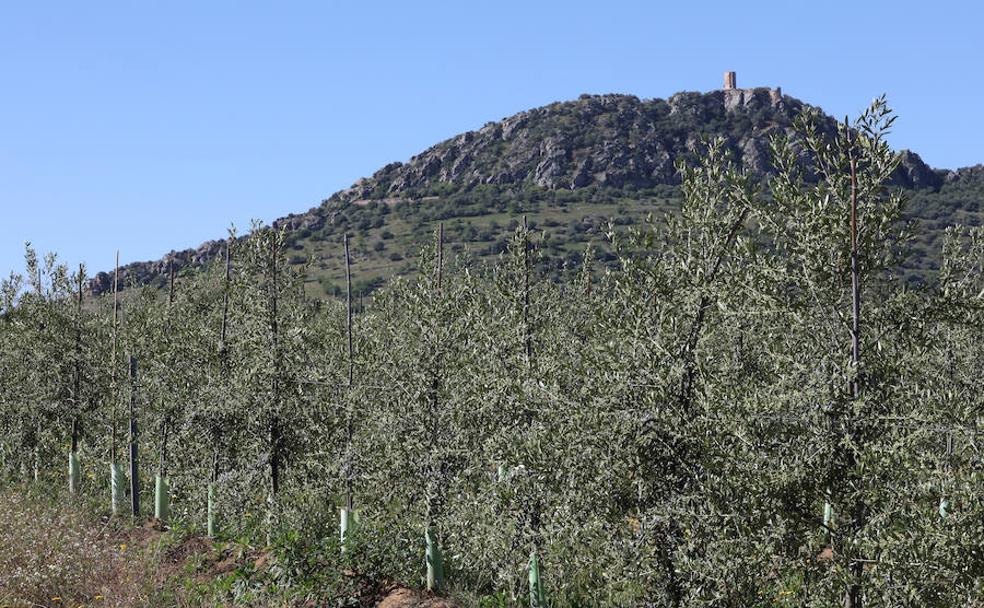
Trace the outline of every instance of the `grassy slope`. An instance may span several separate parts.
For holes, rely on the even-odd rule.
[[[336,222],[315,233],[298,232],[292,240],[292,253],[297,261],[309,261],[308,293],[315,297],[335,295],[344,284],[344,262],[340,235],[347,231],[351,235],[356,293],[370,291],[390,277],[416,272],[419,249],[431,240],[438,224],[444,221],[446,245],[452,252],[468,254],[478,261],[493,259],[504,250],[508,239],[525,214],[531,227],[540,233],[539,243],[544,255],[543,270],[555,276],[580,264],[583,251],[589,242],[595,244],[598,260],[609,260],[606,232],[611,221],[623,226],[641,222],[650,213],[657,215],[670,211],[679,204],[671,188],[660,192],[629,193],[617,192],[497,192],[493,201],[486,200],[490,193],[432,198],[417,202],[403,202],[392,205],[347,206],[336,218]]]
[[[453,252],[466,252],[479,262],[497,257],[523,215],[541,234],[538,240],[544,254],[541,270],[556,277],[566,269],[578,266],[587,243],[594,244],[596,260],[602,264],[613,262],[605,234],[613,221],[617,230],[642,223],[650,213],[658,218],[680,206],[678,189],[667,187],[636,192],[587,188],[579,191],[505,190],[490,188],[476,192],[454,194],[392,204],[377,202],[343,207],[317,232],[299,231],[292,238],[293,255],[310,263],[307,287],[312,298],[338,294],[345,283],[341,239],[344,231],[352,235],[355,293],[369,292],[392,276],[416,272],[419,248],[430,241],[439,222],[445,222],[447,244]],[[984,175],[973,174],[958,181],[945,183],[939,191],[909,191],[908,218],[917,221],[913,255],[902,271],[911,280],[928,280],[939,266],[939,254],[945,229],[957,223],[976,227],[984,224]]]

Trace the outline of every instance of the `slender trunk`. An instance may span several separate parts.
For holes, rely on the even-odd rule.
[[[170,338],[171,317],[175,294],[175,271],[173,261],[170,259],[168,273],[168,302],[164,330],[163,342],[168,345],[167,362],[169,371],[173,369],[173,359],[169,342]],[[169,422],[168,406],[166,394],[161,402],[160,437],[159,458],[158,475],[162,478],[166,478],[166,463]]]
[[[218,348],[219,362],[219,378],[227,378],[229,365],[229,349],[227,341],[231,281],[231,256],[229,244],[227,245],[225,255],[225,269],[223,293],[222,315]],[[211,432],[213,436],[213,468],[212,481],[216,482],[218,474],[219,447],[222,436],[222,428],[212,420]]]
[[[111,435],[110,458],[111,464],[115,464],[117,460],[117,425],[119,397],[117,379],[117,361],[119,313],[118,287],[119,279],[119,251],[117,251],[113,287],[113,318],[112,341],[112,350],[110,366],[111,374],[111,397],[112,402],[111,413]]]
[[[444,224],[442,221],[439,225],[437,248],[436,275],[437,275],[437,289],[439,294],[442,287],[443,267],[444,228]]]
[[[219,359],[220,377],[225,379],[228,375],[229,359],[229,348],[227,340],[231,282],[231,256],[230,245],[227,244],[225,255],[225,267],[223,293],[222,315],[219,340]],[[222,429],[216,424],[212,429],[214,436],[213,470],[212,481],[217,481],[218,473],[219,446]]]
[[[851,193],[850,210],[850,251],[852,310],[851,343],[851,367],[850,398],[853,404],[860,398],[861,391],[860,368],[861,358],[860,329],[861,307],[860,274],[858,255],[857,192],[857,165],[852,148],[850,162]],[[863,580],[863,563],[855,548],[849,548],[846,554],[851,561],[849,565],[851,580],[844,602],[845,608],[862,608],[863,604],[862,584]],[[852,545],[857,546],[856,540],[865,523],[865,506],[861,496],[855,496],[853,500],[848,542],[844,546]],[[852,419],[848,427],[852,439],[847,449],[847,473],[853,476],[856,465],[855,445],[859,448],[862,440]],[[845,129],[850,139],[850,133],[845,120]],[[852,410],[847,416],[854,418]]]
[[[77,320],[74,371],[73,402],[73,418],[71,428],[71,453],[76,453],[78,449],[80,418],[82,403],[81,393],[82,377],[83,311],[83,294],[84,266],[80,263],[78,278],[77,309]]]
[[[440,430],[439,413],[440,401],[439,396],[442,365],[440,358],[440,348],[436,340],[433,348],[437,349],[437,358],[432,368],[432,373],[428,409],[428,427],[429,441],[428,452],[429,460],[427,490],[427,529],[431,528],[438,515],[440,498],[440,468],[435,455],[437,449]],[[435,294],[436,304],[440,303],[442,296],[444,229],[444,224],[440,223],[438,230],[436,248],[436,290]],[[437,326],[432,329],[437,334]],[[440,323],[439,318],[436,323]]]
[[[679,402],[685,415],[689,413],[692,404],[694,385],[696,373],[696,353],[699,340],[703,331],[707,310],[713,303],[707,294],[703,293],[700,298],[695,316],[688,333],[688,338],[683,348],[682,357],[684,370],[682,376],[679,397]],[[739,231],[744,224],[749,209],[745,207],[739,214],[735,221],[731,226],[720,251],[705,278],[704,285],[708,287],[712,286],[731,249],[731,246],[737,237]]]
[[[33,456],[34,456],[33,471],[33,479],[36,484],[40,481],[41,467],[41,447],[40,449],[42,434],[42,423],[40,419],[36,422],[35,429],[35,442]]]
[[[280,427],[278,418],[274,417],[270,422],[269,431],[269,440],[271,447],[270,468],[271,466],[271,482],[270,489],[274,503],[276,498],[279,493],[280,485],[280,452],[279,448],[280,442]]]
[[[76,417],[71,424],[71,447],[70,449],[72,453],[77,452],[78,448],[79,426],[79,421]]]
[[[34,479],[35,483],[40,482],[41,468],[41,445],[43,428],[41,415],[39,412],[39,417],[36,423],[36,436],[34,448]],[[40,266],[36,272],[36,290],[41,302],[45,301],[42,279]],[[45,326],[44,321],[40,321],[38,327],[38,335],[44,335]]]
[[[215,538],[217,531],[216,487],[219,474],[219,457],[218,438],[217,433],[213,440],[213,447],[210,480],[207,485],[206,502],[207,507],[206,511],[206,530],[208,538]]]
[[[113,286],[113,309],[112,348],[110,364],[111,380],[110,398],[111,402],[110,420],[111,432],[110,457],[110,473],[111,511],[114,516],[118,514],[120,509],[120,498],[123,488],[122,472],[117,462],[117,427],[119,402],[118,377],[118,336],[119,314],[118,286],[119,272],[119,252],[117,250]]]
[[[166,477],[167,443],[169,427],[168,426],[166,418],[161,421],[160,435],[161,439],[159,458],[158,475],[162,477]]]
[[[533,352],[530,322],[530,281],[529,240],[529,232],[527,222],[527,218],[524,214],[523,219],[523,237],[522,241],[523,249],[523,326],[527,374],[528,376],[532,365]]]
[[[850,214],[851,250],[852,307],[852,323],[851,338],[852,344],[851,363],[854,372],[851,383],[851,394],[852,400],[857,400],[860,396],[859,369],[861,355],[860,348],[860,319],[861,309],[860,272],[858,262],[857,223],[857,191],[856,162],[852,157],[851,164],[851,210]]]
[[[131,355],[128,359],[128,371],[130,388],[129,405],[129,457],[131,500],[131,512],[133,517],[138,518],[140,511],[140,505],[138,451],[137,441],[138,437],[138,428],[136,406],[137,382],[137,359]]]
[[[228,323],[231,281],[231,258],[230,245],[227,243],[225,254],[225,265],[223,293],[222,315],[218,348],[219,360],[220,378],[226,378],[228,374],[229,358],[229,350],[227,342]],[[213,443],[212,469],[210,479],[213,484],[217,481],[219,473],[219,449],[222,433],[221,427],[213,421],[211,430]]]
[[[348,368],[346,427],[346,460],[345,464],[346,470],[346,507],[350,512],[353,508],[353,472],[352,467],[353,417],[351,397],[354,375],[353,350],[353,327],[352,286],[348,237],[346,233],[343,238],[345,261],[346,283],[347,296],[346,300],[347,316],[347,346]]]
[[[280,488],[281,466],[281,431],[279,418],[281,393],[280,381],[281,367],[281,356],[279,340],[278,307],[278,235],[274,231],[272,238],[270,265],[271,286],[270,299],[270,331],[273,361],[273,371],[271,382],[272,410],[268,425],[270,457],[270,485],[269,508],[270,526],[268,530],[268,536],[272,533],[275,517],[276,502]]]
[[[522,255],[523,272],[522,279],[522,312],[523,354],[525,361],[525,381],[530,382],[533,371],[533,348],[532,331],[530,317],[531,313],[530,296],[530,249],[529,228],[525,214],[523,218]],[[526,516],[529,522],[534,556],[541,546],[540,531],[541,508],[539,502],[539,495],[535,494],[526,501]],[[535,416],[524,386],[523,390],[525,410],[526,428],[532,428]],[[537,470],[537,462],[526,463],[530,470]]]
[[[435,325],[432,329],[436,358],[431,368],[432,372],[427,419],[429,437],[428,454],[428,478],[426,482],[426,514],[425,537],[426,586],[429,591],[438,592],[443,588],[443,558],[437,533],[434,528],[435,521],[439,518],[443,492],[441,474],[441,464],[436,455],[440,430],[439,403],[439,394],[442,369],[441,355],[437,329],[440,324],[443,270],[443,256],[444,226],[442,222],[438,229],[436,248],[436,274],[435,307],[437,315],[434,321]]]
[[[225,272],[223,298],[223,309],[221,326],[220,331],[219,352],[220,356],[220,365],[225,367],[227,363],[226,357],[228,349],[226,341],[227,336],[231,275],[231,257],[229,244],[227,245],[225,259]]]
[[[213,447],[210,480],[213,484],[217,482],[220,475],[218,438],[216,436]]]
[[[678,526],[672,522],[668,525],[670,529],[665,536],[665,546],[661,548],[660,559],[666,578],[666,585],[664,591],[665,603],[668,607],[675,608],[682,605],[683,595],[682,587],[676,569],[676,553],[679,542],[676,534]]]

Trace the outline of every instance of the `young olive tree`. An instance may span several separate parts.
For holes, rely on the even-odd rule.
[[[303,430],[296,422],[302,419],[306,403],[301,388],[301,375],[307,368],[307,353],[304,348],[308,312],[303,291],[303,276],[289,263],[285,231],[255,226],[238,247],[237,263],[233,270],[229,324],[237,336],[235,349],[229,353],[231,375],[236,387],[237,399],[246,417],[246,440],[250,452],[263,467],[253,467],[243,462],[240,468],[246,475],[241,486],[245,503],[254,503],[265,494],[268,537],[279,528],[281,506],[279,500],[292,458],[298,453]],[[266,492],[256,492],[264,485]]]
[[[436,245],[422,253],[423,276],[415,282],[396,280],[386,292],[375,299],[372,309],[365,314],[369,334],[367,348],[374,355],[372,377],[366,381],[376,386],[370,407],[364,413],[371,424],[366,426],[359,450],[364,480],[374,488],[366,499],[375,505],[370,516],[394,522],[394,527],[412,538],[426,537],[429,561],[428,580],[431,586],[441,587],[443,540],[460,533],[461,522],[454,519],[453,501],[469,493],[470,480],[477,471],[471,468],[471,445],[466,441],[473,402],[467,399],[463,386],[474,369],[471,344],[481,333],[470,304],[475,281],[466,270],[444,268],[442,239],[437,234]],[[374,510],[385,507],[386,513]]]
[[[607,422],[602,435],[610,453],[604,455],[602,474],[609,480],[607,525],[614,544],[625,551],[616,561],[621,569],[646,573],[635,590],[650,601],[672,606],[688,605],[695,594],[705,593],[714,583],[700,577],[709,547],[698,532],[717,513],[707,512],[707,487],[713,480],[714,439],[720,431],[712,416],[719,405],[710,389],[716,380],[720,334],[730,332],[726,303],[733,298],[735,277],[741,273],[747,219],[754,190],[747,177],[736,171],[728,160],[723,141],[710,142],[697,166],[681,166],[684,200],[679,214],[670,214],[650,229],[616,239],[622,270],[603,281],[598,298],[599,318],[592,328],[596,385],[591,388],[592,408],[584,410],[597,428]]]
[[[755,445],[776,445],[772,437],[784,437],[770,459],[756,458],[747,463],[782,492],[768,492],[766,504],[777,513],[756,535],[768,555],[774,556],[771,576],[761,573],[765,594],[820,606],[839,601],[851,608],[907,595],[898,575],[919,562],[900,559],[915,537],[908,514],[925,508],[918,494],[908,493],[900,500],[899,489],[913,487],[910,465],[913,454],[910,434],[895,421],[910,417],[916,408],[904,378],[920,339],[912,313],[919,305],[898,273],[908,234],[901,217],[903,197],[886,186],[900,161],[884,140],[895,117],[880,98],[851,125],[841,125],[831,134],[815,113],[805,113],[797,122],[797,138],[778,137],[772,142],[777,174],[770,180],[771,198],[756,207],[755,217],[767,248],[759,258],[747,294],[749,312],[768,333],[768,349],[761,363],[771,380],[748,392],[739,410],[747,423],[738,429]]]
[[[29,243],[25,253],[27,290],[21,294],[11,318],[14,330],[10,353],[18,363],[21,371],[15,376],[17,421],[14,431],[18,437],[22,454],[31,454],[33,477],[38,482],[53,460],[53,456],[64,445],[68,453],[73,436],[77,440],[83,405],[81,394],[73,393],[81,356],[77,337],[80,330],[81,316],[74,305],[77,297],[73,298],[73,278],[64,264],[59,263],[55,254],[47,254],[42,261]]]

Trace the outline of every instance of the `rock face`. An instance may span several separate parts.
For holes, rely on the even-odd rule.
[[[977,164],[977,165],[949,171],[939,171],[944,182],[948,184],[963,182],[975,183],[980,184],[984,184],[984,164]]]
[[[467,190],[483,184],[556,190],[590,187],[643,188],[679,183],[676,162],[695,160],[701,139],[723,137],[734,159],[751,173],[764,174],[771,170],[769,140],[775,134],[791,134],[794,118],[812,107],[773,88],[718,90],[708,93],[682,92],[665,99],[642,100],[630,95],[583,95],[575,101],[561,102],[523,112],[441,142],[403,163],[392,163],[331,197],[321,207],[276,220],[273,225],[291,230],[320,230],[338,207],[371,199],[391,201],[420,198],[442,191]],[[135,263],[122,268],[121,285],[149,283],[163,276],[172,259],[177,268],[200,264],[221,254],[224,241],[211,241],[196,249],[172,252],[159,261]],[[930,169],[915,153],[907,151],[893,181],[896,185],[913,188],[939,188],[947,174]],[[100,272],[89,285],[96,294],[112,289],[112,276]],[[834,119],[820,114],[820,130],[832,134],[837,127]]]
[[[593,185],[615,187],[648,187],[679,182],[674,163],[695,157],[700,138],[724,137],[735,159],[753,174],[770,171],[769,139],[773,134],[790,132],[794,118],[811,107],[772,88],[720,90],[704,94],[691,92],[678,93],[667,99],[642,100],[631,95],[583,95],[576,101],[557,103],[520,113],[442,142],[403,163],[392,163],[332,198],[344,201],[401,196],[422,196],[437,185],[451,185],[468,189],[480,184],[530,185],[546,189],[571,189]],[[895,176],[895,184],[907,187],[938,187],[942,178],[912,152],[906,152],[903,165]],[[834,119],[823,116],[820,129],[831,134],[836,128]]]
[[[901,155],[901,161],[900,165],[893,175],[892,183],[903,187],[920,189],[925,188],[938,189],[944,183],[944,176],[942,172],[934,170],[927,166],[917,154],[909,150],[902,150]]]
[[[172,251],[159,260],[133,263],[120,267],[119,286],[122,291],[131,285],[144,285],[166,277],[172,264],[175,271],[191,266],[201,266],[217,258],[223,254],[226,241],[213,241],[206,242],[197,248],[180,251]],[[96,295],[111,291],[113,286],[113,272],[99,272],[89,282],[89,289]]]

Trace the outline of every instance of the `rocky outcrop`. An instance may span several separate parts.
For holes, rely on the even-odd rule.
[[[938,189],[943,184],[944,178],[941,172],[932,169],[922,161],[919,155],[909,150],[904,150],[900,153],[901,159],[900,165],[893,174],[891,180],[891,184],[907,188],[921,189],[925,188]]]
[[[554,104],[523,112],[443,142],[402,163],[391,164],[333,197],[342,201],[399,196],[414,198],[425,195],[439,185],[454,185],[467,189],[480,184],[525,185],[548,189],[569,189],[593,186],[642,188],[677,183],[676,161],[694,159],[701,139],[723,137],[737,162],[752,173],[763,174],[771,170],[769,139],[775,133],[790,133],[794,118],[811,107],[773,88],[721,90],[708,93],[683,92],[663,99],[642,100],[628,95],[582,95],[578,100]],[[911,152],[907,152],[893,182],[904,187],[938,187],[941,177]],[[820,130],[832,133],[836,127],[834,119],[822,117]]]
[[[938,171],[939,175],[943,179],[944,183],[948,184],[964,182],[976,184],[984,184],[984,164],[979,164],[955,170],[943,171]]]
[[[755,111],[768,107],[782,111],[783,107],[783,97],[780,89],[754,88],[756,89],[730,89],[712,93],[711,95],[722,94],[725,111],[735,111],[739,109],[748,109]]]
[[[208,241],[197,248],[180,251],[172,251],[159,260],[131,263],[120,267],[119,284],[121,291],[132,285],[145,285],[166,277],[172,265],[176,272],[188,267],[200,267],[218,258],[223,254],[227,240]],[[111,291],[113,286],[113,272],[98,272],[89,282],[88,287],[93,294],[97,295]]]

